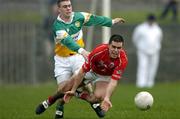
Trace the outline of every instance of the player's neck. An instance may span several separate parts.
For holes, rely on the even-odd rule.
[[[66,16],[60,15],[60,17],[63,21],[68,22],[72,21],[71,20],[71,16]]]

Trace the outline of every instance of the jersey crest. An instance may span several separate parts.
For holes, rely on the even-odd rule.
[[[80,22],[78,21],[76,21],[75,24],[76,27],[80,27]]]
[[[108,67],[111,68],[112,68],[116,65],[112,62],[111,62]]]

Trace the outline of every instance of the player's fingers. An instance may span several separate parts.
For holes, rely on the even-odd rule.
[[[68,92],[65,92],[65,94],[70,96],[74,96],[74,92],[70,91],[66,91]]]
[[[106,112],[109,110],[109,107],[104,105],[105,106],[101,106],[101,109]]]
[[[109,107],[112,107],[112,103],[110,101],[109,103]]]
[[[123,23],[125,23],[125,19],[121,18],[120,17],[120,22]]]
[[[104,103],[101,104],[101,109],[105,111],[107,107],[106,107]]]
[[[107,113],[108,109],[107,107],[103,107],[102,109],[105,113],[106,111]]]
[[[101,105],[102,111],[103,109],[106,113],[109,109],[109,108],[113,107],[112,106],[111,102],[103,101]]]
[[[65,103],[69,103],[69,102],[72,97],[71,95],[67,94],[65,94],[63,98],[63,99]]]
[[[105,101],[105,105],[109,106],[107,107],[112,107],[112,105],[110,101]]]

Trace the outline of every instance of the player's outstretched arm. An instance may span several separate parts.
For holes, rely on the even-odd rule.
[[[87,58],[89,54],[90,53],[83,48],[78,45],[68,33],[64,30],[60,30],[56,32],[56,43],[60,43],[67,47],[67,48],[80,54],[86,59],[87,59]]]
[[[74,96],[76,90],[81,83],[85,74],[83,70],[81,69],[83,68],[81,68],[78,73],[79,74],[75,74],[73,75],[74,81],[74,83],[72,88],[71,91],[66,92],[64,98],[64,102],[67,103],[69,102],[72,97],[73,96]]]
[[[112,106],[111,101],[110,103],[110,98],[118,83],[118,81],[116,80],[111,79],[107,87],[105,97],[101,105],[101,107],[104,111],[108,111]]]

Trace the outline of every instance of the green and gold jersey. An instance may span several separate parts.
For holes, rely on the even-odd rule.
[[[84,26],[95,26],[99,25],[100,26],[104,26],[111,27],[112,25],[112,19],[102,16],[98,16],[83,12],[73,12],[71,17],[71,21],[69,22],[65,22],[58,16],[53,25],[53,31],[56,45],[55,48],[55,54],[60,56],[65,57],[75,54],[77,54],[76,53],[80,47],[84,47],[83,35],[82,28]]]

